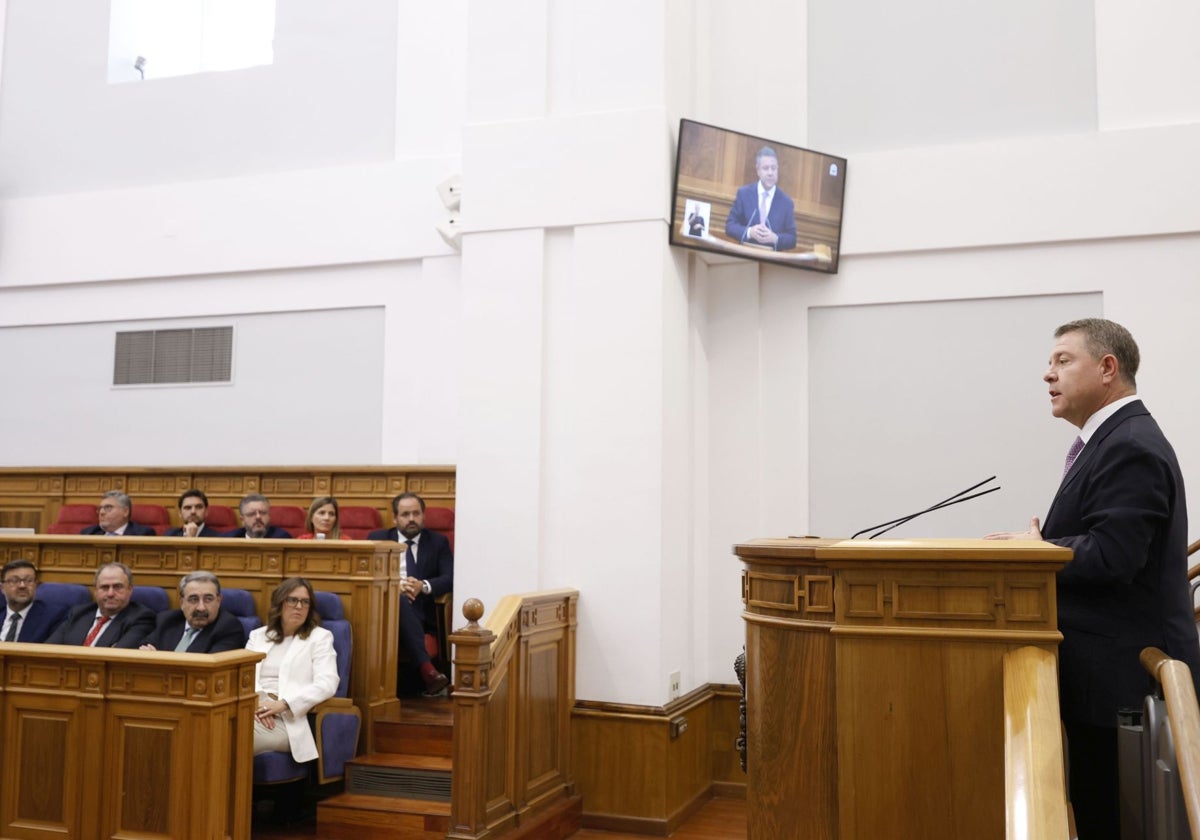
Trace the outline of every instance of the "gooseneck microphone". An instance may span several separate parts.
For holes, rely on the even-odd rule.
[[[863,534],[874,531],[867,539],[873,539],[926,513],[974,499],[1002,489],[998,486],[976,493],[971,492],[996,479],[996,476],[992,476],[923,510],[892,520],[865,528],[852,535],[851,540]]]

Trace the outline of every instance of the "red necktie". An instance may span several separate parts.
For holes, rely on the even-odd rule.
[[[106,624],[110,620],[109,617],[103,615],[98,618],[96,623],[84,640],[84,646],[91,646]]]

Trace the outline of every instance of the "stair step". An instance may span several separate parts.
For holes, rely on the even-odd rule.
[[[442,756],[418,756],[381,753],[356,758],[347,765],[345,787],[346,793],[449,802],[451,787],[451,758]]]
[[[449,756],[429,755],[414,755],[380,752],[376,752],[368,755],[359,756],[351,760],[350,764],[356,767],[378,767],[450,772],[452,768],[452,760]]]
[[[332,840],[360,840],[365,836],[380,840],[444,840],[449,829],[450,815],[450,803],[425,800],[343,793],[324,800],[318,804],[317,835]]]
[[[412,723],[405,721],[392,721],[382,720],[376,722],[374,728],[374,748],[378,752],[419,755],[451,756],[453,751],[453,726],[449,723]]]

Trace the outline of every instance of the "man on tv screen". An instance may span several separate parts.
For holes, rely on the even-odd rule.
[[[727,219],[725,231],[728,236],[741,243],[756,244],[777,251],[792,250],[796,245],[796,227],[793,201],[777,185],[779,170],[778,155],[772,147],[764,146],[756,154],[757,181],[739,188]]]

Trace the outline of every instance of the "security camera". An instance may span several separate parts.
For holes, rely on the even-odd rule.
[[[455,175],[447,179],[437,185],[437,190],[444,205],[447,209],[456,210],[460,207],[462,188],[461,176]]]
[[[443,240],[452,248],[456,250],[461,250],[462,227],[459,212],[451,212],[447,220],[436,226],[436,230]]]

